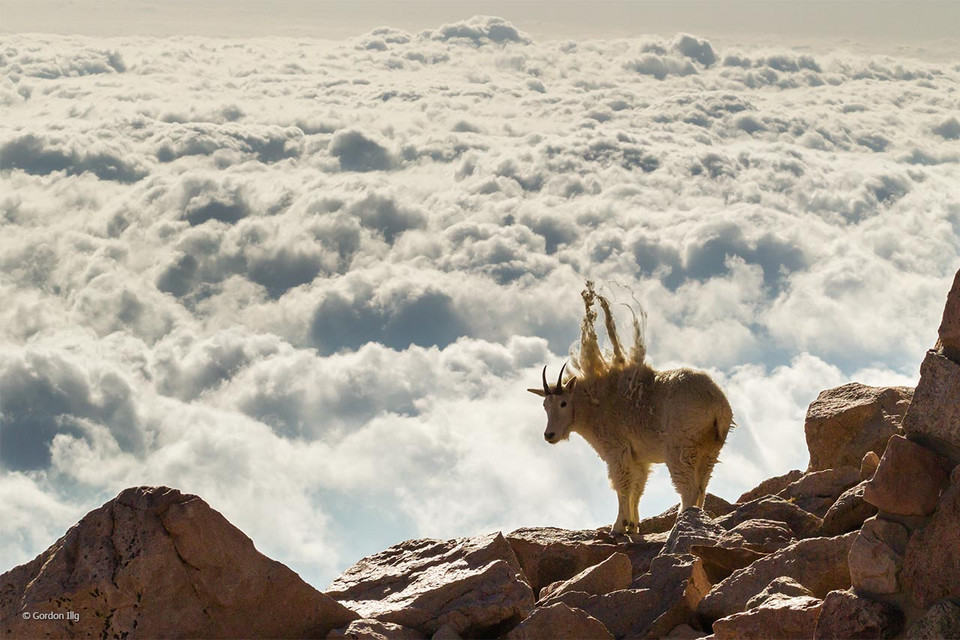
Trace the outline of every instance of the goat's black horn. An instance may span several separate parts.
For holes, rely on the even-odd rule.
[[[546,374],[547,366],[545,365],[543,369],[542,374],[543,389],[545,394],[550,395],[552,392],[548,385],[546,378]]]
[[[562,378],[566,363],[564,363],[559,374],[557,383],[556,388],[556,394],[558,395],[562,394]]]

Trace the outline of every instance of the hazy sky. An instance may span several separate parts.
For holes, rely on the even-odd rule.
[[[956,25],[960,23],[960,4],[952,1],[909,0],[893,1],[873,0],[665,1],[655,2],[531,0],[491,1],[440,0],[430,1],[398,0],[391,1],[219,0],[5,0],[0,6],[0,19],[4,31],[23,32],[71,33],[104,36],[122,35],[293,36],[347,38],[384,24],[413,32],[480,14],[501,16],[537,38],[605,38],[690,31],[713,38],[750,36],[782,41],[784,37],[807,42],[812,38],[849,39],[882,49],[918,45],[938,50],[945,46],[937,40],[949,38],[956,42]]]
[[[932,346],[947,290],[960,263],[960,67],[944,36],[947,4],[795,3],[665,5],[525,4],[311,4],[175,3],[6,3],[1,4],[0,73],[0,571],[36,556],[85,513],[130,485],[166,484],[201,496],[254,539],[258,547],[321,587],[361,556],[410,537],[451,537],[526,526],[608,527],[617,510],[602,464],[581,439],[547,446],[541,402],[524,389],[538,385],[544,363],[554,376],[578,337],[583,280],[591,277],[620,302],[639,300],[648,312],[649,355],[655,367],[690,365],[708,369],[728,392],[737,422],[709,490],[732,500],[764,478],[807,465],[802,416],[819,391],[854,379],[871,384],[914,384],[925,349]],[[655,515],[678,500],[662,468],[652,476],[640,515]]]

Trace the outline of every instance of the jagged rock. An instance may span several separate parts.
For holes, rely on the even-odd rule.
[[[534,603],[533,591],[522,578],[521,568],[510,546],[500,533],[450,540],[409,540],[361,560],[346,571],[331,584],[326,592],[362,616],[413,628],[430,635],[448,623],[457,634],[473,635],[496,632],[499,628],[517,623],[529,613]]]
[[[740,504],[754,500],[769,495],[775,495],[804,475],[802,471],[798,470],[792,470],[785,474],[763,480],[759,485],[744,493],[737,499],[736,503]]]
[[[244,638],[323,637],[332,629],[345,625],[358,616],[304,582],[292,570],[258,552],[249,538],[198,497],[164,487],[139,487],[123,490],[117,497],[87,515],[37,558],[0,576],[0,638],[59,637],[165,637]],[[21,612],[64,613],[63,620],[23,620]],[[79,621],[66,620],[66,611],[78,614]]]
[[[716,584],[738,570],[769,554],[756,552],[742,546],[727,547],[718,545],[712,546],[692,545],[689,552],[700,558],[703,563],[704,570],[711,583]]]
[[[903,614],[893,605],[868,599],[846,591],[837,590],[829,593],[825,599],[813,634],[814,640],[844,640],[854,638],[890,638],[899,633],[903,625]]]
[[[718,543],[719,546],[730,547],[741,546],[750,550],[768,554],[790,545],[796,541],[792,530],[787,527],[783,522],[758,518],[743,521],[732,528],[723,535]]]
[[[952,472],[948,489],[942,494],[939,506],[926,527],[914,532],[909,541],[903,563],[902,582],[916,604],[925,609],[942,598],[960,599],[960,525],[960,464]]]
[[[639,524],[639,533],[646,534],[668,532],[672,529],[676,522],[680,505],[674,505],[659,515],[643,519]],[[708,515],[715,518],[726,514],[733,510],[734,506],[722,498],[709,493],[705,497],[703,510]]]
[[[660,552],[667,537],[666,533],[636,536],[619,543],[607,533],[606,529],[575,531],[547,527],[543,528],[523,528],[510,533],[506,537],[535,593],[539,593],[542,588],[554,582],[566,580],[587,568],[602,562],[615,552],[625,553],[630,559],[633,566],[633,575],[638,576],[647,571],[651,560]]]
[[[748,639],[767,640],[772,637],[781,638],[799,638],[808,637],[811,630],[815,628],[823,603],[820,599],[804,595],[796,596],[774,595],[759,606],[715,621],[712,626],[714,637],[718,640],[744,640]]]
[[[864,455],[869,450],[881,455],[890,436],[896,434],[913,395],[913,389],[906,387],[872,387],[856,383],[850,383],[839,387],[822,391],[808,409],[804,427],[810,459],[808,471],[816,471],[847,466],[859,466]]]
[[[424,640],[428,637],[417,630],[386,622],[370,619],[360,619],[352,621],[347,627],[332,631],[326,636],[327,640]]]
[[[779,577],[770,582],[762,591],[748,601],[746,605],[746,609],[752,609],[758,607],[768,600],[776,596],[780,596],[789,598],[801,596],[813,597],[813,593],[808,589],[793,579],[788,577]]]
[[[960,363],[960,270],[958,270],[951,289],[948,294],[947,299],[938,333],[942,350],[945,356],[956,362]]]
[[[935,351],[928,351],[920,369],[921,376],[913,402],[904,420],[903,427],[909,438],[931,448],[950,459],[953,464],[960,464],[960,404],[957,400],[960,396],[960,364]]]
[[[765,496],[740,505],[728,514],[715,520],[723,527],[730,529],[748,520],[760,519],[781,522],[787,525],[796,537],[802,538],[813,535],[820,529],[822,522],[821,518],[804,510],[790,502],[777,496]]]
[[[776,578],[783,576],[792,578],[808,589],[817,597],[822,597],[831,590],[848,588],[850,584],[847,562],[847,555],[856,532],[852,532],[842,536],[802,540],[759,560],[744,568],[737,571],[714,587],[701,601],[697,613],[706,625],[718,619],[743,611],[748,601],[760,592]]]
[[[864,500],[866,481],[862,481],[844,492],[824,515],[821,530],[822,535],[833,536],[859,529],[865,520],[877,513],[877,508]]]
[[[960,638],[960,606],[948,600],[944,600],[935,604],[911,625],[905,636],[912,640],[939,640]]]
[[[860,466],[860,477],[861,481],[868,480],[873,476],[879,464],[880,459],[877,453],[873,451],[868,451],[862,458]]]
[[[892,436],[876,472],[865,488],[864,499],[882,511],[900,515],[928,516],[937,506],[942,489],[946,486],[950,472],[947,460],[933,451],[899,436]]]
[[[613,639],[612,635],[601,622],[581,609],[570,607],[562,602],[537,608],[522,622],[506,635],[507,640],[560,640],[568,638]]]
[[[848,563],[853,587],[859,592],[865,592],[875,594],[892,594],[898,592],[898,578],[909,537],[908,529],[897,523],[874,517],[865,521],[858,535],[853,541],[848,557]]]
[[[724,528],[714,522],[702,509],[695,507],[690,507],[680,514],[669,535],[661,553],[668,554],[676,554],[689,553],[691,545],[713,546],[725,532]]]
[[[780,491],[777,495],[792,502],[801,508],[822,518],[829,509],[837,500],[842,493],[859,482],[859,469],[851,466],[812,472],[806,474]]]
[[[631,588],[585,599],[579,606],[602,622],[615,637],[660,637],[679,625],[690,621],[697,604],[710,587],[699,560],[691,555],[660,555],[653,560],[650,571],[636,580]]]
[[[628,556],[622,553],[615,553],[602,562],[586,569],[568,580],[551,584],[541,590],[540,600],[548,600],[551,596],[560,595],[569,591],[580,591],[593,595],[601,595],[614,591],[628,588],[633,580],[632,565]]]

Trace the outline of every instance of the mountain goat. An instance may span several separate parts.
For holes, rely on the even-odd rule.
[[[635,315],[633,319],[634,339],[629,355],[624,354],[607,299],[595,293],[592,282],[588,281],[582,295],[585,306],[579,353],[570,356],[578,373],[563,381],[564,365],[554,387],[548,386],[545,366],[542,375],[542,389],[527,389],[543,398],[548,422],[543,436],[551,445],[567,439],[571,432],[580,434],[607,464],[609,478],[618,498],[618,516],[611,533],[618,534],[639,532],[638,505],[652,464],[666,462],[673,484],[681,498],[681,509],[703,505],[708,481],[733,421],[731,408],[723,392],[707,373],[687,368],[658,372],[646,362],[646,348],[641,327]],[[596,301],[601,307],[612,354],[606,355],[601,351],[594,326],[598,313],[592,308]]]

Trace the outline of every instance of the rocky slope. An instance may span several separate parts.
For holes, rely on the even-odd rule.
[[[640,536],[612,538],[603,530],[572,531],[550,528],[531,528],[453,540],[409,540],[357,562],[322,593],[305,584],[294,572],[257,552],[248,538],[197,497],[166,488],[131,488],[85,517],[39,557],[0,576],[0,638],[65,637],[135,638],[174,637],[434,638],[491,637],[511,639],[672,637],[679,638],[960,638],[960,272],[948,297],[937,345],[926,354],[917,390],[850,384],[823,392],[809,408],[805,426],[811,466],[766,480],[733,503],[709,495],[704,509],[671,510],[642,522]]]

